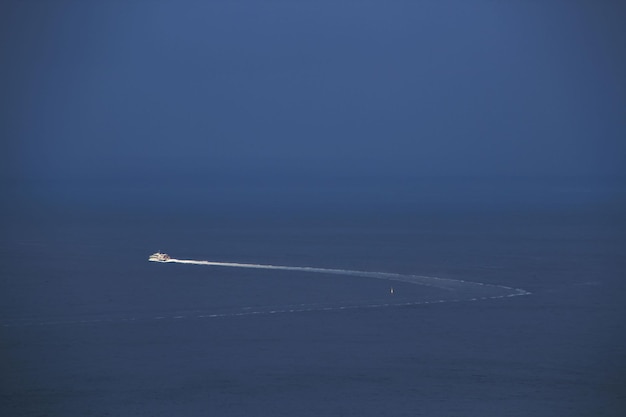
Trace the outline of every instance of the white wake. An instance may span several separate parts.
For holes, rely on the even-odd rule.
[[[445,278],[384,272],[375,272],[302,266],[293,266],[224,262],[175,259],[171,258],[166,260],[158,260],[154,262],[200,265],[204,266],[275,270],[341,275],[403,282],[445,290],[444,296],[428,300],[423,298],[412,300],[397,298],[392,295],[383,300],[358,302],[301,304],[272,306],[239,307],[227,309],[184,311],[159,315],[139,314],[133,317],[122,317],[115,315],[51,319],[15,319],[2,322],[1,327],[44,325],[63,325],[132,322],[140,322],[162,320],[196,319],[307,312],[406,306],[414,306],[441,303],[448,303],[494,299],[530,295],[531,293],[523,289],[494,284]]]

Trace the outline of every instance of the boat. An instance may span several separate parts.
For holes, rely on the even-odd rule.
[[[169,255],[165,253],[157,252],[149,256],[149,261],[160,262],[166,262],[170,260],[171,259]]]

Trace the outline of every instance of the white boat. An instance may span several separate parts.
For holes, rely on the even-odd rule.
[[[149,261],[160,262],[167,262],[169,259],[170,261],[170,256],[165,253],[157,252],[149,256]]]

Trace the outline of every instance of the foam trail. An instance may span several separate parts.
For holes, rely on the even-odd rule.
[[[216,318],[324,311],[339,311],[357,309],[424,305],[444,303],[471,302],[528,295],[532,294],[522,289],[500,285],[444,278],[381,272],[373,272],[328,268],[274,265],[205,261],[174,259],[168,259],[157,262],[187,264],[222,267],[291,271],[351,276],[398,281],[437,288],[448,291],[447,295],[438,299],[427,300],[423,299],[390,301],[389,298],[360,303],[349,302],[328,304],[324,303],[271,306],[261,306],[218,309],[211,311],[188,311],[165,313],[140,314],[133,317],[124,317],[117,314],[102,316],[59,317],[58,319],[29,318],[4,320],[0,321],[0,327],[44,326],[55,325],[89,325],[111,323],[133,323],[151,321]]]
[[[175,263],[238,268],[259,269],[280,270],[353,276],[405,282],[433,287],[450,291],[465,291],[472,294],[479,293],[466,299],[471,300],[480,296],[487,298],[496,298],[529,295],[530,293],[522,289],[498,285],[468,281],[435,277],[402,274],[382,272],[373,272],[339,269],[302,266],[292,266],[242,263],[207,261],[187,260],[170,258],[163,263]]]

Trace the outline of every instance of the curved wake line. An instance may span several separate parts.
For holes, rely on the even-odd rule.
[[[119,317],[96,317],[80,319],[40,320],[34,319],[17,319],[4,322],[1,327],[91,324],[104,323],[141,322],[163,320],[198,319],[309,312],[349,310],[371,308],[412,306],[445,303],[469,302],[529,295],[527,290],[500,285],[445,278],[382,272],[374,272],[326,268],[224,262],[171,259],[156,262],[187,264],[224,267],[292,271],[353,276],[403,282],[442,289],[450,292],[450,298],[396,302],[374,302],[354,304],[329,305],[323,303],[257,307],[240,307],[234,311],[212,312],[191,312],[164,314],[155,316]]]

